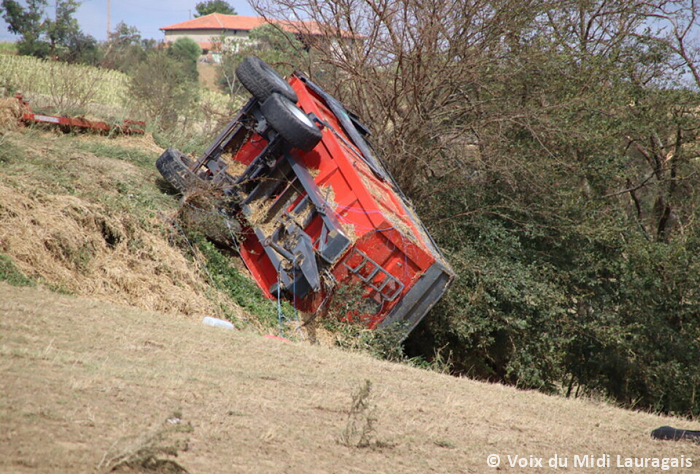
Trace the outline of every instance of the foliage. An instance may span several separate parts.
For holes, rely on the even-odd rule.
[[[102,57],[100,64],[101,67],[118,70],[124,72],[132,72],[138,65],[146,60],[148,50],[152,49],[147,42],[142,40],[140,32],[136,27],[130,26],[123,22],[119,22],[113,31],[109,33],[107,41],[101,45]]]
[[[699,182],[698,168],[699,52],[691,33],[700,27],[700,11],[695,4],[622,0],[609,9],[606,2],[541,3],[501,2],[497,7],[484,0],[418,2],[400,0],[388,8],[381,2],[259,0],[256,6],[272,16],[316,20],[339,34],[362,35],[363,40],[316,41],[312,46],[308,64],[312,76],[371,122],[377,145],[404,190],[410,195],[458,275],[455,285],[406,342],[407,354],[431,360],[439,347],[451,352],[455,373],[568,395],[599,393],[628,406],[692,415],[700,414],[700,370],[696,362],[700,353],[697,265]]]
[[[278,319],[277,303],[265,297],[253,282],[241,274],[231,263],[231,257],[222,253],[210,242],[201,239],[198,244],[199,249],[205,257],[207,270],[217,286],[226,292],[240,307],[258,317],[260,322],[268,328],[276,327]],[[281,307],[284,314],[289,315],[293,313],[293,309],[288,303],[284,302]]]
[[[183,37],[178,39],[172,44],[168,50],[169,54],[184,67],[187,72],[193,80],[198,80],[197,62],[202,53],[201,47],[193,40],[187,37]]]
[[[66,40],[65,44],[66,48],[65,52],[61,55],[61,59],[69,63],[79,63],[95,65],[101,61],[101,57],[97,41],[94,37],[85,34],[79,31],[69,36]]]
[[[214,13],[219,13],[229,15],[238,15],[234,7],[224,0],[206,0],[200,2],[196,4],[196,12],[195,17],[205,16]]]
[[[3,0],[1,4],[2,15],[8,25],[8,30],[12,33],[23,36],[17,45],[20,54],[34,54],[40,57],[45,57],[48,53],[48,46],[44,43],[39,43],[43,33],[42,22],[44,15],[44,10],[47,4],[46,0],[27,0],[25,8],[18,1],[12,0]]]
[[[248,41],[244,43],[227,42],[224,38],[219,39],[223,47],[220,70],[220,83],[233,96],[246,93],[243,86],[239,83],[235,75],[235,69],[246,56],[253,55],[257,56],[269,64],[273,65],[278,72],[283,75],[288,75],[300,64],[305,63],[307,54],[303,45],[294,34],[282,30],[278,25],[267,24],[250,30]]]
[[[71,62],[95,63],[98,58],[98,51],[96,39],[82,33],[74,16],[80,2],[73,0],[57,0],[53,9],[53,17],[46,12],[48,5],[47,0],[28,0],[25,7],[16,0],[2,0],[0,10],[12,33],[19,34],[21,38],[17,43],[18,52],[23,55],[30,55],[42,58],[55,58]]]
[[[191,108],[197,97],[197,85],[178,61],[165,52],[159,51],[152,51],[148,56],[148,60],[137,67],[130,79],[128,87],[130,96],[137,101],[144,110],[149,118],[157,120],[164,127],[169,128],[177,124],[179,114],[186,112]]]

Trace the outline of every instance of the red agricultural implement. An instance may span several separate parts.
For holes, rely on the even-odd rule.
[[[168,149],[156,162],[162,175],[184,194],[203,187],[219,189],[225,195],[218,208],[221,214],[238,232],[239,253],[259,286],[268,297],[285,296],[304,311],[320,312],[341,288],[357,288],[364,299],[346,317],[374,328],[400,323],[408,334],[442,296],[454,278],[454,273],[412,208],[367,141],[369,131],[335,99],[302,74],[295,73],[286,81],[264,62],[254,57],[247,57],[237,70],[238,79],[254,95],[196,163],[176,150]]]
[[[93,121],[82,118],[73,118],[35,113],[30,106],[28,101],[23,98],[22,94],[16,92],[15,97],[20,103],[20,108],[21,114],[20,121],[26,124],[37,123],[55,125],[65,131],[86,131],[90,130],[105,133],[142,134],[144,133],[145,122],[126,119],[121,125],[112,125],[102,121]]]

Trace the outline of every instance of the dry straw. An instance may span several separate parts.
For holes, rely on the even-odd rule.
[[[80,195],[54,194],[56,190],[48,189],[30,173],[7,175],[0,170],[0,253],[7,255],[25,275],[64,291],[154,311],[198,316],[207,315],[223,316],[221,306],[236,308],[226,298],[209,287],[201,270],[191,264],[180,249],[171,245],[164,223],[154,216],[147,223],[125,211],[115,211],[87,196],[99,193],[104,197],[114,194],[114,180],[134,180],[139,176],[136,166],[120,161],[86,154],[66,159],[77,160],[75,184],[81,191]],[[47,153],[46,147],[26,144],[25,153],[39,155]]]

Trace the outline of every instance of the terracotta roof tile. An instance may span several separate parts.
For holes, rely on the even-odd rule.
[[[262,17],[245,16],[235,15],[227,15],[216,13],[208,15],[160,28],[163,31],[200,30],[243,30],[248,31],[268,23],[268,20]],[[335,29],[314,21],[297,21],[268,19],[270,23],[276,24],[287,31],[295,33],[325,36],[337,36]],[[352,33],[342,30],[340,35],[344,37],[351,37]]]

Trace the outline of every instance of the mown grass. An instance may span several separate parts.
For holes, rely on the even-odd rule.
[[[237,256],[225,253],[202,238],[187,236],[194,243],[192,248],[180,240],[185,234],[171,224],[178,221],[179,196],[167,187],[155,167],[159,148],[147,137],[122,137],[112,138],[88,134],[66,134],[30,128],[5,135],[0,141],[0,171],[6,185],[43,202],[59,196],[71,196],[76,204],[63,212],[72,215],[90,229],[102,226],[101,231],[109,249],[122,248],[125,257],[141,255],[152,250],[141,232],[171,243],[172,249],[179,252],[181,257],[190,259],[192,271],[199,273],[198,286],[211,304],[218,308],[217,314],[260,331],[277,332],[280,318],[283,323],[295,317],[294,307],[285,302],[281,304],[281,318],[276,302],[265,297],[255,283],[239,272],[232,262]],[[88,278],[96,270],[95,265],[103,256],[94,254],[91,240],[84,236],[79,239],[66,233],[51,232],[62,237],[47,237],[46,247],[59,257],[67,269]],[[42,285],[60,284],[60,281],[41,281]],[[193,259],[192,249],[199,255]],[[111,240],[111,233],[120,237]]]
[[[124,148],[119,146],[102,142],[86,141],[77,143],[75,148],[101,156],[129,162],[148,169],[153,169],[155,161],[157,157],[150,153],[145,153],[137,150]]]
[[[216,329],[185,318],[131,309],[79,297],[64,297],[46,290],[0,285],[0,419],[8,436],[0,445],[0,472],[103,472],[123,460],[140,458],[144,446],[155,447],[158,460],[163,452],[157,449],[187,439],[187,449],[163,458],[174,459],[191,473],[247,472],[294,473],[322,472],[343,473],[374,472],[412,474],[425,473],[554,472],[545,461],[555,455],[569,459],[568,472],[579,472],[572,467],[573,456],[610,454],[615,474],[641,474],[660,469],[614,468],[616,455],[643,458],[691,458],[694,466],[669,470],[675,474],[696,472],[700,446],[686,442],[650,440],[649,431],[663,425],[694,429],[688,420],[623,410],[591,399],[567,399],[423,371],[337,350],[266,339],[250,333]],[[544,457],[544,468],[509,468],[507,456]],[[491,454],[501,455],[501,471],[486,464]],[[164,425],[178,430],[177,436],[159,437]],[[580,468],[580,472],[609,472],[604,469]],[[131,471],[146,472],[138,464]]]
[[[3,165],[9,164],[13,162],[22,160],[24,155],[22,149],[13,143],[8,141],[4,137],[0,137],[0,164]]]

